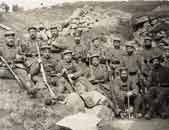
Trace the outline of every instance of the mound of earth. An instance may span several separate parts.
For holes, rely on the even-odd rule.
[[[60,104],[56,104],[55,106],[45,106],[43,100],[38,98],[36,99],[32,99],[27,96],[26,92],[20,89],[17,83],[13,80],[0,80],[0,130],[45,130],[49,127],[54,124],[65,116],[71,114],[70,110],[69,110],[64,106]]]

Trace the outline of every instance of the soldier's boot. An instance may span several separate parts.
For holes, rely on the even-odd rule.
[[[134,102],[134,114],[135,118],[142,118],[143,116],[143,114],[141,112],[141,108],[143,104],[143,100],[141,96],[137,96]]]
[[[151,120],[153,113],[152,115],[152,111],[150,111],[144,116],[146,120]]]
[[[151,119],[153,115],[153,114],[157,108],[159,103],[159,100],[157,99],[154,101],[153,102],[150,106],[150,110],[148,112],[145,116],[145,119],[150,120],[151,120]]]
[[[39,89],[37,89],[31,86],[33,86],[33,83],[29,81],[28,81],[24,84],[27,90],[27,94],[32,98],[36,98],[36,97],[38,90]]]

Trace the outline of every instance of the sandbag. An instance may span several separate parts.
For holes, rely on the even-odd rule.
[[[65,99],[65,101],[64,101],[66,106],[70,109],[71,112],[76,113],[80,112],[81,111],[85,111],[85,106],[83,101],[78,94],[74,93],[71,93],[70,95],[69,93]]]
[[[88,92],[84,92],[81,96],[85,102],[86,106],[89,108],[91,108],[97,105],[100,105],[105,103],[107,99],[105,96],[100,93],[96,91],[92,91]]]
[[[58,125],[70,128],[74,130],[97,130],[97,125],[101,120],[101,119],[94,115],[92,115],[85,113],[78,113],[70,116],[68,116],[56,123],[56,125]]]

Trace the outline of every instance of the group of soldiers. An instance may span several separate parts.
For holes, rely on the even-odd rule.
[[[78,32],[74,37],[75,46],[68,47],[58,42],[58,31],[57,26],[50,27],[51,34],[51,38],[47,40],[40,39],[36,36],[40,30],[36,27],[32,26],[28,28],[29,38],[22,42],[18,42],[16,33],[11,31],[6,32],[4,36],[6,41],[0,45],[1,58],[0,68],[5,72],[1,74],[1,78],[15,78],[26,91],[30,97],[35,98],[47,99],[44,104],[49,105],[53,104],[57,101],[67,104],[71,104],[71,102],[75,102],[74,107],[77,105],[75,100],[81,100],[84,108],[92,108],[98,105],[104,105],[112,109],[116,117],[124,118],[129,117],[133,117],[140,118],[144,116],[146,119],[150,119],[155,116],[159,116],[163,118],[167,118],[169,113],[168,107],[169,85],[169,57],[169,51],[164,51],[157,47],[153,47],[152,44],[153,40],[149,37],[144,37],[144,44],[141,50],[137,50],[134,45],[136,41],[132,40],[125,43],[125,48],[121,49],[122,41],[119,37],[114,37],[112,40],[111,47],[105,48],[102,44],[101,36],[94,37],[91,41],[90,46],[81,45],[81,36]],[[69,96],[74,96],[73,98]]]

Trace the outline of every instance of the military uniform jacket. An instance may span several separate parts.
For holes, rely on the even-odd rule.
[[[169,87],[169,75],[168,77],[169,73],[169,68],[161,65],[158,69],[153,68],[149,76],[147,84],[148,87],[153,87],[151,86],[155,87],[159,87],[157,86],[162,87]]]
[[[108,58],[114,65],[117,61],[120,65],[122,57],[123,53],[124,53],[122,49],[108,48],[106,52],[106,58]]]
[[[89,67],[85,74],[86,77],[88,78],[92,78],[93,76],[94,80],[98,80],[99,82],[99,80],[103,82],[101,83],[106,83],[104,82],[108,81],[108,73],[107,69],[105,65],[100,64],[96,67],[91,65],[90,68]]]
[[[76,45],[75,45],[72,50],[73,54],[73,56],[76,60],[80,58],[85,59],[87,56],[87,52],[85,48],[85,47],[80,44]]]
[[[112,88],[113,87],[112,89],[115,90],[116,93],[119,93],[119,91],[127,91],[125,92],[129,91],[133,91],[133,93],[137,94],[138,93],[138,89],[136,85],[135,87],[132,81],[132,79],[131,81],[129,77],[126,81],[123,81],[119,78],[121,77],[117,77],[113,82]]]
[[[75,74],[73,75],[77,78],[81,76],[82,74],[82,72],[80,68],[73,60],[69,63],[65,62],[67,61],[62,60],[59,64],[58,62],[58,66],[57,64],[55,68],[56,73],[62,73],[62,70],[65,69],[66,69],[68,74]]]
[[[122,58],[122,65],[128,68],[128,72],[130,73],[137,72],[140,70],[141,70],[141,57],[138,55],[134,53],[133,54],[129,56],[128,54],[124,54]]]

